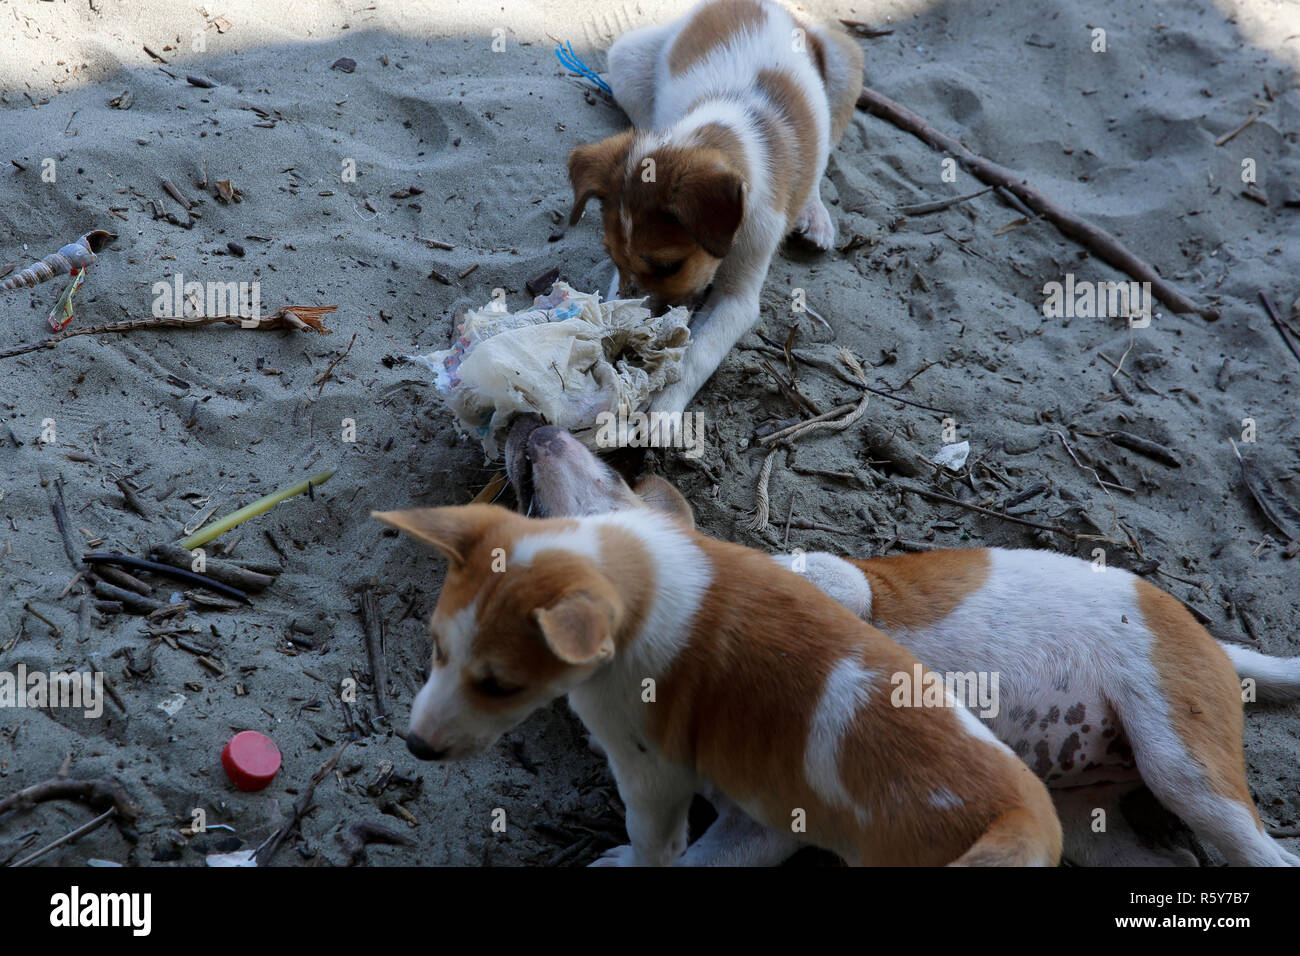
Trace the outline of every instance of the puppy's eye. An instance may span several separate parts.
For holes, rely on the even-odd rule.
[[[477,691],[489,697],[500,698],[510,697],[524,690],[523,686],[504,683],[491,673],[476,682],[474,686]]]
[[[684,264],[685,259],[668,262],[654,263],[651,264],[651,271],[654,277],[661,279],[667,278],[678,272]]]

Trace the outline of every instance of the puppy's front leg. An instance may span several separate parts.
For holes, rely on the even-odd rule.
[[[753,210],[749,231],[753,234],[743,245],[735,248],[718,269],[706,303],[690,321],[691,340],[682,361],[680,380],[659,393],[650,403],[648,411],[666,413],[681,413],[742,336],[757,324],[760,313],[760,294],[771,259],[780,241],[784,226],[770,211]]]
[[[695,776],[685,769],[662,760],[652,752],[636,750],[631,753],[610,753],[610,762],[620,794],[627,808],[626,827],[632,844],[611,849],[591,865],[596,866],[666,866],[675,862],[685,850],[687,839],[687,816],[697,783]]]
[[[758,287],[738,295],[724,295],[714,303],[712,295],[710,301],[692,323],[690,344],[683,357],[680,380],[662,391],[652,399],[648,411],[670,413],[682,413],[699,390],[711,376],[739,339],[756,324],[759,314]]]

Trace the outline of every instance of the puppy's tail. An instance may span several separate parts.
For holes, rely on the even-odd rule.
[[[1062,841],[1060,825],[1054,812],[1046,816],[1023,806],[1006,811],[995,818],[976,842],[950,866],[1057,866],[1060,860]]]
[[[1300,657],[1282,658],[1269,656],[1232,643],[1219,642],[1240,677],[1253,680],[1259,701],[1286,702],[1300,700]]]

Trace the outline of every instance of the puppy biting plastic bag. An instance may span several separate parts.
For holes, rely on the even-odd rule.
[[[655,393],[679,380],[681,359],[689,343],[689,310],[679,306],[655,318],[639,299],[601,302],[598,294],[580,292],[558,281],[547,295],[537,297],[529,309],[511,314],[503,300],[495,298],[481,308],[466,313],[452,348],[407,358],[431,370],[437,388],[465,431],[479,438],[489,459],[499,457],[508,423],[519,413],[534,413],[592,444],[600,413],[641,409]]]

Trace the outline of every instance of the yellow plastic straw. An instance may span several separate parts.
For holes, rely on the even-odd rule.
[[[278,503],[287,499],[307,492],[309,488],[322,485],[333,475],[335,469],[329,469],[305,480],[267,495],[214,522],[209,523],[188,537],[179,542],[180,547],[191,550],[204,544],[228,530],[268,510]]]

